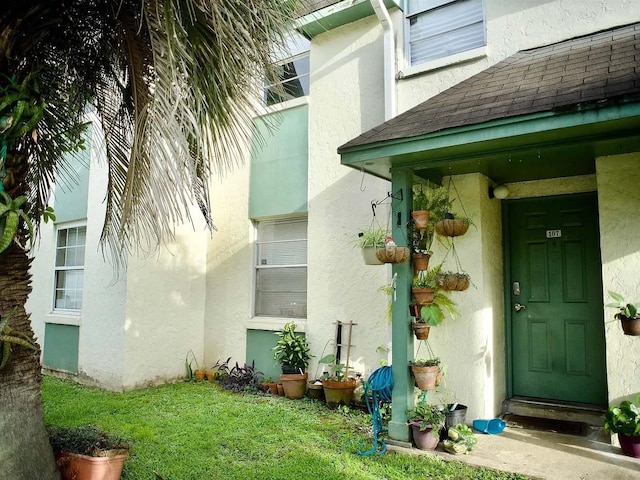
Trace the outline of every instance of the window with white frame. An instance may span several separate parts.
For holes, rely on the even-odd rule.
[[[406,41],[410,65],[418,65],[423,63],[481,47],[486,44],[484,11],[483,0],[407,0],[406,9]]]
[[[54,310],[81,311],[82,306],[84,266],[86,238],[86,226],[76,226],[67,228],[58,228],[57,233],[55,268],[55,283]]]
[[[298,217],[289,219],[267,220],[257,222],[256,255],[255,308],[255,316],[294,318],[306,318],[307,314],[307,218]]]
[[[294,31],[289,33],[286,44],[279,48],[273,62],[275,66],[279,79],[276,83],[269,84],[265,84],[264,93],[264,102],[268,106],[296,98],[309,95],[310,81],[310,44],[309,40],[297,32]]]

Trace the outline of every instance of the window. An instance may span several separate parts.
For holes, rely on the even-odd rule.
[[[407,0],[406,15],[408,36],[408,56],[410,60],[410,65],[417,65],[432,60],[445,57],[486,45],[483,4],[482,0]]]
[[[86,226],[79,226],[70,228],[60,228],[57,233],[57,239],[55,265],[55,286],[54,309],[61,310],[80,311],[82,307],[84,264],[86,237]]]
[[[265,88],[265,100],[267,106],[272,105],[296,98],[309,95],[309,83],[310,61],[309,51],[277,65],[276,67],[280,81],[276,84],[267,85]]]
[[[263,316],[294,318],[306,318],[307,312],[307,222],[306,218],[261,221],[257,223],[256,260],[255,316]]]

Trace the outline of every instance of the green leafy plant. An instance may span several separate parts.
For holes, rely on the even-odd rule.
[[[620,405],[614,405],[610,406],[605,414],[605,422],[604,427],[612,433],[621,433],[628,436],[640,436],[640,393],[636,398],[636,404],[628,400],[622,401]]]
[[[20,219],[24,221],[29,231],[29,239],[32,245],[34,234],[33,224],[27,214],[20,208],[26,203],[27,197],[23,195],[13,199],[4,191],[0,191],[0,253],[7,249],[15,239],[18,231]],[[21,248],[25,249],[21,244]]]
[[[119,437],[106,433],[96,426],[92,425],[84,425],[73,427],[48,427],[49,440],[55,453],[66,452],[90,456],[105,456],[105,451],[110,451],[116,454],[120,454],[128,452],[130,448],[130,444],[125,440]]]
[[[446,213],[450,211],[452,203],[449,199],[449,195],[448,191],[445,187],[439,186],[431,187],[418,184],[413,187],[413,211],[424,210],[430,211],[430,222],[436,222],[444,218]]]
[[[437,277],[440,271],[440,266],[418,272],[418,277],[413,278],[412,283],[413,288],[438,288]]]
[[[428,403],[425,396],[421,396],[414,408],[407,410],[407,417],[410,422],[420,422],[420,431],[424,431],[428,428],[433,428],[433,435],[439,437],[438,432],[440,426],[444,425],[445,419],[445,413],[436,406]]]
[[[471,428],[463,424],[457,424],[457,425],[450,427],[447,432],[448,438],[443,441],[443,446],[446,451],[456,454],[465,454],[474,449],[477,444],[477,439]]]
[[[420,313],[420,320],[416,320],[429,324],[431,326],[438,326],[444,321],[445,315],[445,310],[453,319],[458,313],[456,303],[451,300],[446,291],[436,288],[433,302],[430,304],[422,306]]]
[[[5,316],[4,319],[0,319],[0,370],[2,370],[7,364],[10,358],[12,350],[12,345],[19,345],[37,352],[38,348],[31,338],[26,333],[18,331],[9,326],[9,322],[15,310],[15,308],[10,314]]]
[[[288,322],[280,332],[276,332],[279,338],[274,349],[273,347],[275,361],[282,365],[288,365],[304,371],[308,367],[311,356],[310,349],[305,337],[296,333],[296,324],[293,322]]]
[[[189,350],[186,356],[185,361],[185,367],[186,375],[188,380],[194,380],[194,374],[195,370],[199,370],[200,367],[193,351]],[[195,369],[191,367],[195,362]]]
[[[429,367],[440,366],[441,362],[441,361],[440,357],[433,357],[435,358],[423,359],[417,359],[412,362],[412,366],[413,365],[417,367]]]
[[[385,241],[386,237],[390,235],[390,233],[388,229],[380,227],[372,227],[368,229],[363,229],[358,235],[359,239],[355,242],[355,246],[361,248],[375,246],[384,246]]]
[[[604,305],[607,307],[617,308],[620,311],[616,314],[616,318],[622,315],[628,318],[638,318],[638,305],[636,304],[627,303],[624,298],[621,294],[615,292],[609,291],[609,296],[615,301]]]
[[[329,366],[329,372],[325,372],[323,379],[329,380],[338,381],[342,382],[347,380],[346,376],[346,372],[345,365],[336,361],[336,356],[333,354],[328,354],[319,360],[318,364],[323,364]]]

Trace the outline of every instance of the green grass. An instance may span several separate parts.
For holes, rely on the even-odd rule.
[[[381,456],[361,457],[355,453],[363,440],[367,449],[371,445],[369,417],[356,411],[346,414],[329,410],[320,403],[309,400],[292,401],[277,397],[236,394],[222,390],[217,385],[206,383],[183,383],[124,393],[112,393],[84,387],[46,376],[43,385],[45,420],[48,425],[71,426],[89,423],[95,424],[107,431],[128,438],[132,443],[131,455],[125,464],[124,478],[130,480],[157,479],[155,472],[166,480],[240,479],[244,480],[259,479],[348,479],[352,480],[379,479],[524,479],[528,477],[485,469],[476,469],[455,461],[449,462],[427,455],[407,455],[389,452]]]

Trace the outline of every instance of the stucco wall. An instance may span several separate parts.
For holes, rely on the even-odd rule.
[[[130,258],[127,275],[125,316],[124,327],[125,332],[123,384],[124,388],[133,388],[183,377],[185,373],[185,358],[188,351],[192,349],[197,359],[202,359],[205,292],[206,241],[207,235],[202,224],[194,233],[192,225],[185,225],[177,228],[175,240],[162,247],[156,254],[144,259]]]
[[[377,208],[374,220],[370,202],[386,199],[389,183],[342,166],[336,150],[340,144],[384,121],[384,104],[381,48],[383,31],[374,16],[318,36],[312,41],[311,60],[311,99],[309,125],[309,264],[307,333],[318,359],[326,343],[334,337],[335,321],[358,323],[353,328],[350,362],[361,374],[370,373],[387,354],[376,349],[387,346],[389,325],[385,315],[388,298],[377,289],[389,282],[390,269],[385,266],[365,266],[358,249],[352,247],[359,231],[374,224],[383,227],[390,226],[390,206],[387,200]],[[406,239],[396,239],[397,243],[406,245]],[[327,348],[327,354],[333,350],[332,345]]]
[[[447,317],[441,326],[432,328],[429,338],[430,345],[446,366],[445,380],[431,400],[449,403],[456,401],[468,406],[467,419],[492,417],[499,413],[505,394],[505,343],[504,336],[501,207],[499,199],[490,200],[487,195],[489,180],[479,173],[452,177],[449,198],[457,198],[453,205],[454,213],[471,217],[474,224],[465,235],[454,239],[453,244],[463,270],[470,274],[473,286],[463,292],[451,292],[450,297],[457,305],[459,315],[453,319]],[[458,271],[453,249],[448,254],[441,243],[435,241],[430,266],[439,265],[444,259],[443,270]],[[443,186],[449,186],[449,179],[443,179]]]
[[[640,154],[621,155],[597,158],[596,163],[603,271],[603,285],[605,302],[609,300],[607,292],[612,291],[622,294],[629,303],[640,303],[640,277],[638,273],[640,266],[640,227],[637,222],[637,210],[640,199],[640,172],[638,165]],[[610,402],[617,403],[621,397],[640,393],[640,337],[624,336],[619,321],[614,319],[615,309],[605,308],[605,331],[607,346],[607,368],[609,395]]]

